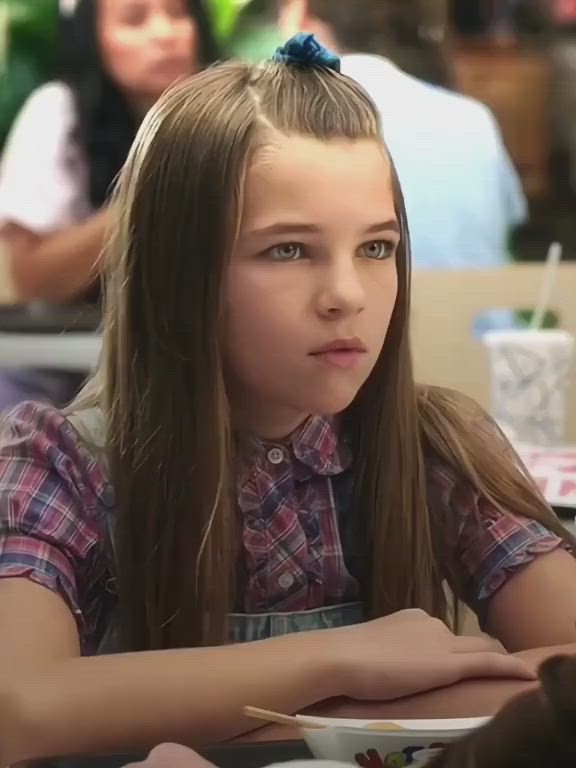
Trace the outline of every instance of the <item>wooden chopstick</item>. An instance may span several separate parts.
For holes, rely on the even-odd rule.
[[[323,729],[327,726],[310,720],[274,712],[254,707],[247,706],[243,708],[243,714],[248,717],[265,721],[271,723],[275,723],[292,727],[301,727],[309,729]]]
[[[247,706],[243,708],[243,714],[248,717],[291,727],[300,727],[308,729],[323,729],[329,726],[314,721],[299,717],[292,716],[254,707]],[[395,722],[373,722],[366,725],[365,728],[372,731],[391,732],[402,731],[406,729],[396,723]]]

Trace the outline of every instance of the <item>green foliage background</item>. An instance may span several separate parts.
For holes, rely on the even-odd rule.
[[[4,142],[13,120],[28,95],[39,85],[53,76],[56,57],[56,40],[58,9],[58,0],[0,0],[0,150]],[[270,54],[277,43],[278,38],[273,20],[265,16],[275,4],[269,0],[207,0],[212,15],[215,30],[225,53],[256,59]]]

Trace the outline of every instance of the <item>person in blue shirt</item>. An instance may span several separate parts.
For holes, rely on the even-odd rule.
[[[404,194],[411,236],[413,264],[416,269],[494,268],[508,263],[510,234],[527,218],[527,205],[519,178],[504,145],[496,120],[488,108],[477,101],[414,77],[399,67],[404,65],[402,50],[417,50],[417,39],[421,36],[423,44],[442,33],[441,28],[427,28],[421,24],[414,8],[410,14],[404,0],[309,0],[282,0],[280,8],[280,26],[285,36],[301,30],[315,34],[324,44],[342,54],[342,71],[353,78],[365,88],[379,109],[384,137],[396,167]]]

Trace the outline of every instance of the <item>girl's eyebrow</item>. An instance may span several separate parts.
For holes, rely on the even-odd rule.
[[[319,227],[313,224],[297,223],[284,223],[281,222],[260,228],[257,228],[247,233],[251,236],[261,236],[296,233],[316,233],[320,231]]]
[[[316,225],[303,223],[284,223],[280,222],[267,226],[249,231],[247,234],[252,237],[259,237],[285,234],[308,233],[314,234],[320,232],[320,228]],[[400,227],[397,219],[391,218],[389,220],[372,225],[365,230],[365,234],[372,234],[385,231],[392,231],[400,235]]]
[[[371,226],[366,230],[366,234],[372,234],[384,231],[392,231],[400,235],[400,226],[396,218],[393,218],[383,222]]]

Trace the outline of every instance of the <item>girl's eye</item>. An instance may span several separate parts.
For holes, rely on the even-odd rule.
[[[303,254],[303,250],[302,246],[294,243],[286,243],[281,245],[275,246],[268,251],[267,253],[272,260],[280,262],[293,261],[300,259]]]
[[[396,247],[394,243],[387,241],[372,241],[361,246],[360,252],[362,256],[375,260],[385,260],[393,255]]]
[[[142,26],[146,20],[148,12],[144,4],[137,2],[132,3],[127,3],[119,9],[119,22],[127,26]]]

